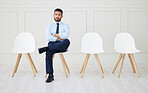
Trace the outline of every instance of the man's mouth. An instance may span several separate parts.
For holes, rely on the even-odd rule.
[[[58,22],[62,19],[59,18],[55,18],[53,19]]]

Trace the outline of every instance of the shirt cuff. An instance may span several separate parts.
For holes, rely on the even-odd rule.
[[[51,41],[56,41],[57,39],[57,37],[53,37],[52,40],[48,40]]]

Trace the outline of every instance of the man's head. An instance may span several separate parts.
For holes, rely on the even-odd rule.
[[[63,16],[63,11],[60,9],[58,8],[54,10],[54,14],[53,17],[54,15],[54,19],[56,22],[60,22]]]

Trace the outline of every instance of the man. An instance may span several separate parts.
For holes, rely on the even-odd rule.
[[[54,14],[53,14],[55,22],[51,24],[48,27],[47,25],[46,32],[46,39],[49,41],[48,46],[49,47],[44,47],[39,49],[39,52],[40,54],[46,51],[46,74],[49,74],[47,79],[46,82],[47,83],[48,83],[54,80],[53,69],[53,64],[52,60],[53,62],[52,58],[54,53],[61,52],[65,52],[69,46],[70,45],[70,41],[68,39],[70,32],[70,28],[68,24],[63,24],[65,23],[61,22],[61,20],[63,17],[63,11],[60,9],[58,8],[54,10]]]

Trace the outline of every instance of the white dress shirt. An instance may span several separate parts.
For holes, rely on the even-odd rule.
[[[57,24],[57,22],[55,22],[47,26],[46,31],[46,38],[49,42],[52,41],[56,41],[57,39],[57,37],[52,36],[52,34],[56,34]],[[59,22],[59,35],[61,39],[67,39],[69,36],[70,32],[70,28],[68,24],[64,24],[63,22]]]

